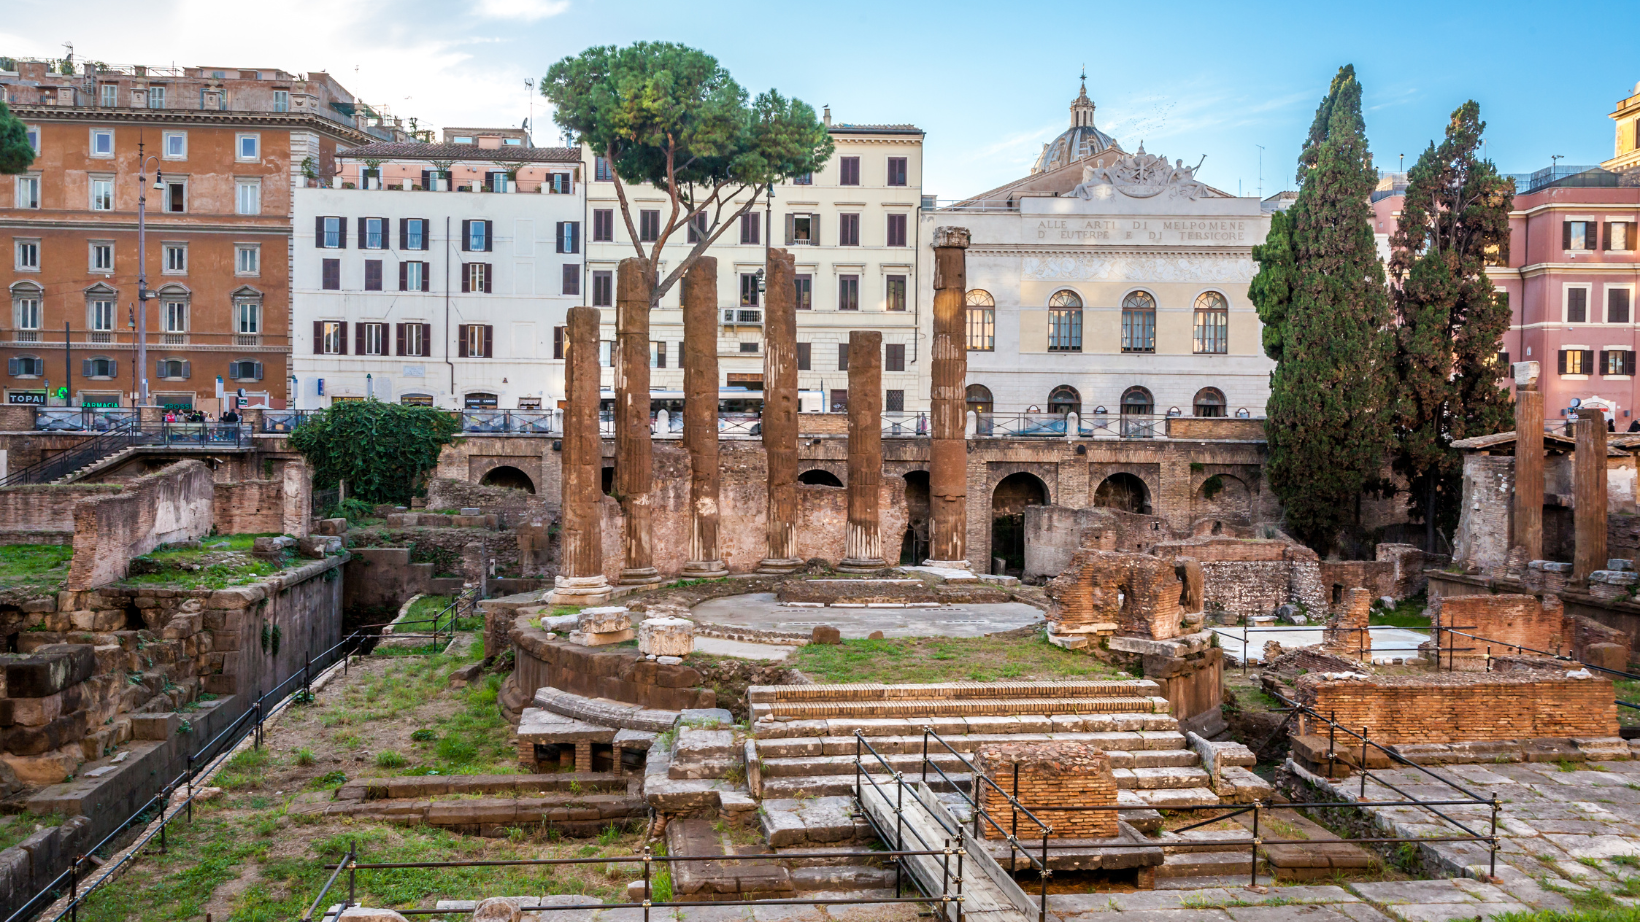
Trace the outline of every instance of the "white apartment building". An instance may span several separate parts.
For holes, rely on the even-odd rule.
[[[828,108],[824,117],[837,149],[822,171],[775,186],[772,203],[765,196],[707,252],[718,260],[720,385],[761,390],[763,383],[762,297],[757,280],[769,244],[796,253],[799,379],[800,390],[825,394],[823,401],[805,402],[804,409],[846,410],[847,393],[846,352],[850,330],[878,330],[884,335],[884,411],[926,412],[929,392],[927,351],[919,347],[919,317],[927,311],[920,293],[933,282],[918,275],[923,131],[911,125],[858,125],[833,122]],[[588,303],[603,309],[603,339],[615,337],[614,278],[619,260],[636,255],[607,165],[589,149],[587,280]],[[653,391],[672,394],[682,391],[681,283],[667,292],[651,318]],[[628,186],[626,190],[641,242],[653,242],[671,205],[664,193],[646,186]],[[662,277],[668,272],[667,259],[681,259],[691,244],[685,232],[663,251]],[[604,387],[613,385],[613,371],[605,370]]]
[[[337,154],[340,172],[331,188],[297,188],[294,193],[292,254],[294,406],[306,410],[366,397],[456,409],[550,411],[563,397],[563,329],[568,308],[583,303],[583,213],[585,204],[579,150],[531,147],[511,132],[464,129],[463,143],[375,143]]]

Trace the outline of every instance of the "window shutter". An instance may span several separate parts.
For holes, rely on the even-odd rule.
[[[564,335],[565,329],[562,327],[553,327],[553,358],[559,360],[564,359]]]
[[[318,355],[323,353],[323,321],[313,321],[313,354]]]
[[[1623,374],[1632,376],[1635,372],[1635,352],[1631,350],[1624,353]]]
[[[341,322],[339,325],[339,342],[340,354],[348,354],[347,322]]]
[[[493,282],[493,272],[491,264],[484,263],[484,287],[483,289],[484,293],[491,293]]]
[[[1560,350],[1558,353],[1558,359],[1557,372],[1562,375],[1566,374],[1567,362],[1566,356],[1567,354],[1566,350]]]
[[[405,355],[406,337],[405,324],[398,322],[395,326],[395,354],[401,356]]]
[[[1595,354],[1593,350],[1583,350],[1583,361],[1582,365],[1584,374],[1590,374]]]
[[[469,251],[471,236],[470,232],[472,220],[463,219],[461,226],[461,247],[462,251]]]
[[[408,262],[401,261],[399,264],[399,291],[407,291],[407,272]]]
[[[463,263],[461,266],[461,291],[464,293],[470,293],[470,273],[469,264]]]
[[[493,325],[483,325],[483,346],[484,350],[483,357],[488,358],[493,357]]]
[[[90,377],[93,375],[92,368],[92,362],[89,358],[82,360],[82,377]]]
[[[421,335],[422,347],[418,355],[427,356],[431,354],[430,346],[431,324],[425,323],[420,324],[422,331],[422,337]]]
[[[468,325],[458,325],[458,358],[468,358]]]
[[[338,246],[343,249],[347,248],[347,222],[342,218],[338,218],[339,236]]]
[[[426,262],[421,262],[421,285],[420,289],[423,293],[429,291],[430,279],[430,264]]]
[[[117,359],[108,359],[109,377],[118,377],[119,371],[119,363]],[[1632,363],[1632,353],[1630,353],[1631,365]]]
[[[355,354],[362,355],[366,353],[366,330],[367,324],[360,323],[355,326]]]
[[[392,238],[391,231],[391,221],[385,217],[377,218],[381,222],[382,232],[382,249],[391,249],[391,242]]]
[[[263,364],[260,362],[248,362],[247,365],[251,366],[252,374],[251,379],[260,381],[263,377]]]
[[[483,220],[484,230],[484,251],[489,252],[493,250],[494,234],[493,235],[494,221]]]
[[[315,246],[319,248],[324,248],[324,216],[316,216]]]
[[[796,343],[798,369],[805,371],[810,370],[811,360],[811,344],[807,342]]]
[[[1608,364],[1610,352],[1602,349],[1599,353],[1599,368],[1602,375],[1607,373]]]
[[[367,219],[362,217],[357,219],[357,245],[360,249],[365,248],[367,239]]]
[[[8,365],[8,375],[15,376],[19,374],[18,368],[19,364],[19,360],[15,356],[7,359]]]
[[[572,254],[578,254],[580,251],[580,238],[579,236],[580,222],[568,222],[569,236],[569,247],[568,252]]]
[[[814,213],[809,216],[811,221],[811,228],[810,243],[817,246],[820,245],[821,237],[821,217],[819,213]]]
[[[555,252],[560,253],[566,253],[565,242],[565,227],[567,222],[556,222],[555,243]]]
[[[1603,242],[1602,249],[1610,250],[1612,241],[1612,222],[1605,222],[1603,229]]]
[[[407,230],[408,220],[410,219],[402,218],[399,221],[399,238],[401,242],[401,247],[408,238]]]
[[[788,212],[785,216],[785,245],[790,246],[794,244],[795,224],[795,215]]]
[[[165,370],[165,360],[156,360],[155,365],[155,371],[156,377],[162,378],[166,377]]]
[[[191,377],[191,361],[185,359],[181,364],[182,375],[180,376],[184,379],[187,379]]]
[[[1572,242],[1572,222],[1568,221],[1563,221],[1563,243],[1562,248],[1570,251]]]

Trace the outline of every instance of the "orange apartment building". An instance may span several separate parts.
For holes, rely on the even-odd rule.
[[[28,173],[0,178],[0,266],[9,308],[0,320],[0,350],[6,361],[0,396],[5,403],[51,406],[132,406],[137,402],[138,198],[146,193],[146,267],[151,298],[146,305],[148,387],[154,404],[221,411],[217,395],[243,389],[252,405],[286,406],[290,364],[290,218],[294,187],[334,176],[334,153],[369,142],[407,137],[396,121],[360,103],[325,73],[298,76],[276,69],[81,65],[75,74],[62,74],[62,62],[0,60],[0,92],[28,130],[37,157]]]

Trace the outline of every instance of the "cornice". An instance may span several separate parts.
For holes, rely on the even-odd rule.
[[[1037,244],[988,244],[970,246],[967,251],[970,257],[979,255],[1004,256],[1094,257],[1099,256],[1193,257],[1202,256],[1225,258],[1251,258],[1251,247],[1168,247],[1112,245],[1048,246]]]
[[[287,218],[283,223],[251,224],[192,222],[184,223],[150,221],[145,228],[148,234],[187,233],[216,234],[250,234],[289,237],[293,232]],[[25,230],[34,233],[57,231],[71,231],[92,233],[123,232],[135,233],[138,229],[136,220],[109,221],[41,220],[18,220],[10,218],[0,218],[0,229]]]
[[[31,121],[176,124],[206,124],[215,123],[232,126],[253,126],[315,129],[362,145],[382,140],[365,132],[313,115],[294,113],[245,113],[217,110],[91,108],[26,105],[13,105],[10,110],[21,120]]]

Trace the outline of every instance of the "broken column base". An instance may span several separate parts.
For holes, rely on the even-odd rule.
[[[1050,621],[1047,626],[1046,636],[1049,643],[1064,649],[1081,649],[1097,645],[1101,639],[1113,636],[1119,627],[1115,622],[1098,622],[1069,629]]]
[[[944,569],[971,570],[971,564],[966,560],[959,560],[949,561],[929,559],[923,561],[921,566]]]
[[[684,579],[705,579],[727,577],[730,571],[722,560],[692,560],[685,563],[680,575]]]
[[[645,568],[631,568],[623,569],[618,576],[617,583],[622,586],[647,585],[658,583],[662,581],[657,569],[653,567]]]
[[[867,573],[880,571],[889,568],[887,562],[879,558],[862,559],[850,558],[844,558],[838,564],[835,569],[840,572]]]
[[[782,575],[796,572],[806,567],[806,561],[795,558],[766,558],[760,561],[756,573],[763,575]]]
[[[559,576],[555,578],[554,589],[546,595],[543,601],[547,604],[559,604],[583,606],[599,605],[610,600],[611,589],[606,578],[602,574],[591,577],[571,577]]]

